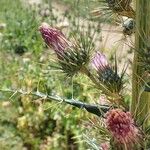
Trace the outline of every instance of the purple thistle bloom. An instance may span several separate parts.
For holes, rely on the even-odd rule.
[[[109,65],[105,55],[104,55],[99,52],[97,52],[95,56],[94,56],[92,61],[92,65],[96,70],[101,72],[105,70],[105,69],[109,67]]]
[[[107,128],[110,132],[116,143],[119,144],[123,145],[127,147],[127,149],[131,149],[131,148],[134,144],[138,143],[141,135],[139,129],[136,127],[133,119],[130,112],[125,112],[120,109],[112,109],[106,113],[106,124]]]
[[[47,23],[42,23],[42,24],[39,28],[39,30],[41,33],[44,40],[46,44],[50,47],[56,52],[57,56],[62,56],[64,53],[65,49],[69,47],[70,45],[71,47],[71,44],[66,38],[64,34],[59,30],[55,28],[50,27]]]
[[[59,68],[65,73],[69,76],[72,76],[80,71],[83,65],[85,65],[89,60],[89,49],[90,51],[91,47],[85,47],[85,43],[81,43],[81,45],[75,44],[70,42],[65,36],[59,29],[50,27],[47,23],[42,23],[42,24],[39,28],[39,30],[46,44],[54,50],[57,56],[58,60]],[[83,41],[81,42],[87,42],[85,41],[87,40]]]
[[[92,63],[93,69],[94,67],[97,72],[98,76],[98,78],[110,91],[115,92],[119,92],[121,89],[123,85],[122,79],[117,73],[117,69],[113,70],[113,69],[109,64],[106,58],[106,56],[99,52],[97,52],[93,58],[92,61]]]
[[[100,145],[100,146],[102,150],[110,150],[110,144],[107,142],[105,142]]]

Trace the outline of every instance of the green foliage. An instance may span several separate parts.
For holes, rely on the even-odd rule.
[[[39,25],[44,21],[48,22],[52,26],[58,27],[58,23],[63,22],[66,18],[69,22],[67,28],[59,26],[71,40],[79,41],[79,44],[83,44],[78,48],[83,50],[81,54],[77,51],[77,53],[73,53],[72,58],[68,52],[72,64],[78,55],[80,61],[77,66],[78,68],[83,63],[85,58],[87,59],[86,64],[89,67],[86,71],[85,75],[90,76],[93,72],[90,74],[91,69],[88,65],[92,51],[98,48],[93,48],[94,46],[99,45],[101,38],[96,39],[95,35],[100,33],[101,29],[100,27],[102,19],[100,18],[93,19],[91,16],[90,11],[102,2],[97,1],[83,0],[69,0],[57,1],[63,4],[67,8],[60,17],[56,9],[55,12],[50,0],[44,0],[48,3],[44,9],[44,4],[34,7],[29,6],[25,3],[19,0],[0,0],[0,22],[5,23],[6,27],[0,31],[0,81],[0,86],[2,89],[11,88],[29,92],[42,92],[46,94],[63,97],[67,99],[75,99],[93,103],[100,98],[101,91],[91,87],[92,83],[88,78],[81,74],[73,76],[73,78],[66,77],[60,70],[56,70],[58,66],[54,67],[56,64],[52,61],[56,58],[51,50],[48,50],[47,45],[43,46],[38,30]],[[85,141],[94,148],[98,149],[104,141],[109,142],[110,138],[105,126],[103,120],[92,116],[89,125],[85,121],[91,116],[84,111],[81,111],[60,102],[55,103],[48,101],[44,98],[39,99],[39,97],[32,95],[21,95],[17,93],[6,93],[0,92],[0,144],[3,150],[10,150],[8,149],[20,150],[24,148],[35,150],[45,150],[84,149],[88,148],[83,142],[83,132],[87,131]],[[125,100],[125,104],[129,104],[131,100],[131,96],[123,91],[123,96],[120,100],[117,94],[117,101]],[[110,19],[111,14],[104,14],[105,20],[112,20]],[[116,97],[113,92],[109,95],[109,100],[113,94],[114,98]],[[66,70],[67,65],[62,64]],[[85,31],[88,35],[83,36]],[[147,64],[148,68],[149,59],[147,59]],[[93,82],[95,76],[93,73]],[[109,93],[106,89],[106,95]],[[84,127],[82,126],[83,122],[85,123]],[[85,23],[81,22],[85,19]],[[83,57],[80,57],[82,53]],[[117,70],[117,65],[115,69]]]
[[[96,99],[97,97],[94,90],[88,84],[88,79],[82,76],[78,77],[74,77],[72,87],[72,80],[63,76],[63,74],[51,67],[52,63],[53,54],[48,52],[47,49],[43,51],[43,45],[38,32],[39,21],[41,22],[42,17],[40,17],[37,11],[25,5],[18,0],[14,1],[8,0],[0,0],[0,23],[6,23],[6,28],[1,31],[2,37],[0,51],[0,84],[1,88],[5,88],[10,87],[14,89],[23,89],[29,91],[34,91],[38,90],[46,93],[53,94],[58,93],[61,97],[62,95],[69,99],[73,97],[85,101],[89,101],[94,94]],[[0,92],[0,140],[1,149],[7,150],[11,149],[18,150],[25,148],[34,150],[41,149],[47,150],[49,149],[58,150],[68,149],[74,146],[74,149],[81,148],[86,148],[81,139],[83,129],[80,123],[86,118],[87,114],[76,109],[57,103],[46,102],[44,99],[42,101],[33,96],[23,96],[7,93]],[[51,24],[58,22],[56,17],[52,14],[49,19],[44,17],[44,20],[48,20]],[[85,81],[85,85],[81,82]],[[78,32],[76,29],[74,33]]]
[[[13,51],[18,54],[21,55],[25,52],[28,51],[36,53],[36,54],[40,52],[42,48],[42,44],[41,39],[38,32],[34,32],[38,30],[38,20],[36,12],[32,11],[31,8],[29,8],[23,5],[20,0],[12,1],[9,0],[3,1],[4,0],[0,1],[0,7],[1,11],[0,16],[0,22],[4,22],[6,25],[6,27],[3,32],[3,36],[1,44],[3,50],[6,50]]]

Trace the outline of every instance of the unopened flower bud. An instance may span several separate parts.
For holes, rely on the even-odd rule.
[[[109,67],[109,65],[105,55],[104,55],[99,52],[97,52],[93,58],[92,63],[93,67],[98,71],[102,71]]]
[[[73,75],[81,70],[82,66],[86,64],[89,60],[89,51],[87,50],[88,48],[73,44],[69,41],[61,31],[55,28],[50,27],[47,23],[42,23],[42,24],[39,28],[39,29],[46,44],[54,50],[57,55],[58,59],[58,62],[61,67],[59,68],[69,76],[73,76]]]
[[[63,54],[64,52],[71,44],[67,39],[63,33],[59,30],[55,28],[50,27],[47,23],[42,23],[42,24],[39,28],[39,29],[46,44],[54,50],[58,56],[64,55]]]
[[[97,52],[93,58],[92,63],[93,68],[95,68],[97,72],[99,80],[111,91],[114,92],[119,92],[121,90],[122,86],[122,81],[120,77],[118,76],[117,72],[114,71],[110,66],[107,60],[105,55],[104,55],[99,52]]]

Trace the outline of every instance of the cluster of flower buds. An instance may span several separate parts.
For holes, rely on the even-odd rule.
[[[83,65],[85,65],[89,60],[89,52],[86,48],[81,45],[76,44],[72,44],[65,36],[61,31],[55,28],[50,27],[47,23],[42,23],[42,24],[39,29],[46,44],[54,50],[57,56],[59,64],[60,64],[60,69],[64,71],[68,76],[72,76],[81,70]]]
[[[107,3],[109,8],[115,13],[116,13],[122,16],[126,16],[132,18],[136,17],[135,16],[135,13],[131,6],[130,5],[132,1],[133,0],[106,0]]]
[[[118,92],[122,89],[123,85],[122,77],[119,77],[118,73],[117,75],[117,69],[115,69],[115,72],[109,64],[107,60],[105,55],[104,55],[99,52],[97,52],[93,58],[92,61],[92,66],[96,69],[98,76],[99,81],[105,86],[112,92],[115,93],[120,93]]]
[[[127,149],[127,150],[131,150],[135,144],[139,143],[139,141],[141,137],[140,131],[136,125],[135,126],[134,120],[133,120],[130,112],[125,112],[120,109],[112,109],[106,113],[106,126],[109,131],[111,134],[111,135],[114,140],[114,142],[123,147]]]
[[[63,33],[59,30],[55,28],[50,27],[47,23],[43,23],[40,27],[39,29],[46,44],[53,49],[58,59],[58,64],[59,62],[60,67],[68,76],[72,76],[78,72],[85,70],[83,68],[89,61],[90,56],[89,55],[89,51],[91,50],[87,43],[82,44],[82,42],[78,44],[78,43],[74,44],[67,39]],[[122,109],[111,109],[109,108],[104,116],[105,118],[107,130],[108,130],[112,137],[112,141],[116,144],[120,146],[121,148],[129,150],[137,143],[138,143],[141,138],[141,134],[139,129],[135,124],[130,112],[126,112],[121,110]],[[93,77],[92,79],[97,82],[97,81],[107,89],[111,92],[111,93],[120,95],[120,92],[123,87],[123,77],[124,73],[119,76],[117,72],[117,66],[116,64],[114,70],[113,68],[108,62],[106,58],[106,56],[99,52],[98,53],[97,51],[92,60],[92,65],[95,70],[96,70],[97,74],[97,78]],[[89,112],[90,112],[99,116],[101,115],[101,113],[97,107],[93,106],[85,105],[84,106],[82,102],[82,108],[84,108]],[[101,148],[105,150],[109,149],[109,148],[112,143],[103,143],[102,145],[101,143]],[[74,101],[73,102],[69,102],[67,103],[78,107],[79,107],[79,104]],[[110,2],[110,6],[114,6]],[[112,0],[111,2],[115,1]],[[81,101],[80,104],[81,106]]]

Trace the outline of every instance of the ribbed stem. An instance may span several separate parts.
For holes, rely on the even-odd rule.
[[[56,96],[48,95],[44,93],[38,91],[34,92],[34,91],[27,92],[20,89],[21,90],[18,90],[14,91],[16,90],[6,89],[0,89],[0,91],[4,92],[8,92],[13,93],[11,97],[9,98],[11,98],[17,94],[26,95],[30,95],[38,97],[42,100],[43,99],[47,99],[49,101],[53,101],[61,103],[62,102],[73,106],[81,109],[85,109],[88,112],[96,115],[100,117],[101,117],[111,108],[107,105],[101,105],[91,104],[85,103],[81,101],[72,99],[67,99]]]
[[[143,68],[144,67],[141,67],[140,63],[142,59],[140,58],[143,56],[144,50],[148,50],[147,48],[150,38],[150,0],[136,0],[136,24],[135,43],[135,48],[133,64],[133,68],[132,85],[132,100],[131,109],[132,113],[140,126],[141,124],[144,130],[148,125],[148,122],[150,118],[146,116],[148,116],[150,112],[150,92],[148,92],[144,91],[144,87],[145,83],[144,80],[146,80],[145,72]],[[143,123],[143,121],[146,117],[146,119]]]

